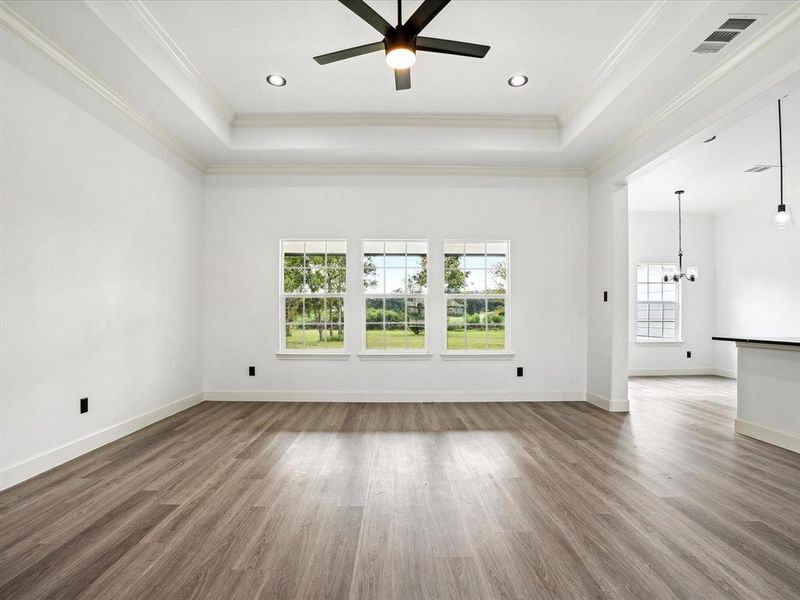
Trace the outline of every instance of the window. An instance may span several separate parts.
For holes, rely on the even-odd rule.
[[[344,297],[346,278],[346,240],[282,240],[281,245],[282,277],[281,310],[282,350],[293,351],[335,351],[344,349]]]
[[[637,275],[636,331],[637,341],[649,342],[658,341],[679,341],[680,330],[679,325],[679,288],[677,283],[672,281],[664,282],[663,276],[672,272],[678,268],[676,264],[639,264],[636,271]]]
[[[387,352],[423,351],[427,349],[425,326],[426,322],[425,297],[427,290],[427,241],[376,241],[363,242],[363,286],[365,297],[365,309],[364,346],[367,351]]]
[[[503,351],[507,349],[506,323],[508,297],[509,265],[508,258],[509,242],[463,242],[449,241],[444,243],[444,271],[447,318],[446,347],[448,351]]]

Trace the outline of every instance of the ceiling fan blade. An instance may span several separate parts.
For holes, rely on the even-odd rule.
[[[431,38],[419,36],[416,40],[416,49],[424,51],[479,58],[483,58],[490,50],[490,46],[464,42],[435,38]]]
[[[362,0],[339,0],[339,2],[348,8],[384,36],[387,36],[394,27],[388,22],[379,14]]]
[[[430,22],[451,0],[425,0],[417,9],[407,21],[405,25],[413,30],[415,34],[420,33]]]
[[[411,89],[410,67],[405,69],[395,69],[394,72],[395,76],[396,90],[402,90]]]
[[[385,50],[385,45],[383,41],[371,43],[338,51],[314,57],[315,61],[322,65],[354,57],[373,52]]]

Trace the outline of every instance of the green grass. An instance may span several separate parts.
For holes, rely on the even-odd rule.
[[[502,350],[505,346],[505,330],[501,328],[492,328],[487,331],[482,328],[468,328],[466,332],[462,329],[449,328],[447,334],[447,350]]]
[[[417,350],[421,350],[425,348],[425,335],[424,330],[417,334],[410,330],[406,331],[401,328],[400,329],[378,330],[367,330],[366,335],[366,348],[369,350],[401,350],[406,349]]]
[[[289,333],[286,338],[286,350],[307,349],[340,349],[344,348],[344,344],[343,337],[337,336],[335,331],[332,337],[330,330],[325,330],[321,340],[318,329],[308,329],[304,330],[300,329],[295,326],[290,326]]]
[[[449,329],[447,333],[447,350],[502,350],[505,346],[505,331],[501,328],[492,328],[487,331],[482,328],[470,328],[466,332],[462,329]],[[366,348],[372,350],[423,350],[425,346],[425,331],[415,335],[411,330],[406,331],[402,329],[391,329],[387,330],[367,330],[366,335]],[[291,326],[290,333],[286,339],[286,346],[287,350],[308,349],[342,349],[344,346],[343,337],[331,336],[329,331],[323,332],[323,339],[320,340],[318,329],[301,330]]]

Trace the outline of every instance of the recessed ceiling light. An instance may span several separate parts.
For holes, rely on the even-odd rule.
[[[287,82],[285,78],[278,74],[269,74],[266,79],[269,84],[276,87],[280,87],[285,86]]]
[[[512,87],[520,87],[525,85],[528,81],[528,77],[524,75],[515,75],[508,79],[508,84]]]

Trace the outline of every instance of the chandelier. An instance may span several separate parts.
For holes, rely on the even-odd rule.
[[[692,282],[696,281],[698,270],[696,267],[689,267],[686,272],[683,271],[682,258],[683,260],[682,243],[682,230],[681,207],[681,196],[685,190],[678,190],[674,192],[678,198],[678,238],[679,244],[678,261],[678,267],[677,271],[673,271],[664,275],[662,281],[667,282],[672,281],[678,283],[683,277]]]

